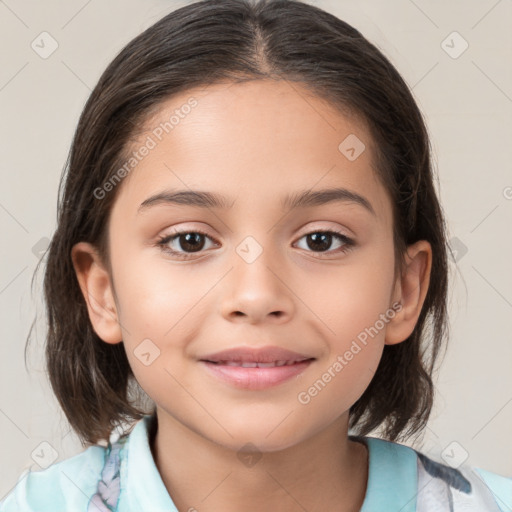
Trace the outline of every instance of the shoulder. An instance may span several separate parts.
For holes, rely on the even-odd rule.
[[[496,500],[502,511],[508,511],[512,510],[512,477],[508,477],[498,474],[489,471],[481,468],[472,468],[482,480],[496,498]]]
[[[450,505],[456,509],[478,512],[478,511],[497,512],[509,511],[512,507],[512,479],[468,464],[460,464],[455,461],[451,464],[434,460],[420,452],[415,450],[418,458],[418,487],[417,512],[426,512],[432,510],[443,510],[442,506]]]
[[[370,478],[373,487],[377,492],[375,498],[381,500],[383,495],[389,495],[398,500],[397,496],[405,496],[406,501],[403,510],[414,510],[418,512],[447,512],[453,510],[463,510],[467,512],[503,512],[512,510],[512,478],[466,464],[459,464],[456,460],[438,461],[417,450],[402,444],[378,438],[364,437],[370,449]],[[369,498],[369,503],[374,504]]]
[[[21,474],[15,486],[0,504],[0,512],[56,512],[72,510],[87,510],[89,499],[95,493],[104,463],[107,449],[102,446],[97,445],[89,447],[77,455],[56,463],[45,469],[38,471],[27,470]]]

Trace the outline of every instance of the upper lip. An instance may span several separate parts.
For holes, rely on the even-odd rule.
[[[310,359],[315,359],[311,356],[302,354],[288,350],[275,346],[269,346],[256,349],[242,346],[225,350],[207,355],[201,358],[202,361],[206,361],[217,362],[221,361],[244,362],[269,363],[280,361],[300,361]]]

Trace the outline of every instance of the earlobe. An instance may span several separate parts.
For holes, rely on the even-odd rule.
[[[72,247],[71,256],[76,275],[87,306],[89,317],[94,330],[99,337],[104,341],[111,344],[119,343],[122,339],[122,335],[110,277],[95,247],[87,242],[79,242]]]
[[[426,297],[429,285],[432,262],[432,251],[430,243],[424,240],[420,240],[414,244],[410,245],[405,256],[405,267],[401,276],[396,284],[395,291],[392,302],[400,302],[403,306],[389,323],[386,329],[385,343],[389,345],[397,344],[407,339],[412,333],[419,317]]]

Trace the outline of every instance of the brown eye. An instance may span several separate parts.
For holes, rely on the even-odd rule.
[[[350,247],[354,245],[353,241],[341,233],[334,231],[330,231],[317,231],[306,234],[300,239],[306,238],[306,248],[314,252],[344,252]],[[334,240],[337,240],[342,243],[334,250],[330,250]],[[339,250],[341,246],[341,251]]]
[[[172,238],[178,240],[179,246],[187,252],[196,252],[202,249],[205,245],[204,236],[200,233],[190,232],[192,233],[187,233],[178,235]]]
[[[213,240],[206,233],[199,231],[183,231],[173,233],[158,240],[157,245],[160,247],[166,252],[174,256],[185,258],[189,255],[200,252],[205,248],[206,240]]]

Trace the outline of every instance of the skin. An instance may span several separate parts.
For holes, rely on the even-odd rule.
[[[412,333],[426,296],[432,261],[431,245],[424,240],[408,247],[405,272],[395,280],[391,200],[372,167],[372,140],[364,123],[341,113],[300,86],[283,81],[254,81],[242,84],[221,84],[187,91],[163,103],[132,150],[136,150],[156,126],[193,96],[199,104],[124,178],[112,210],[109,226],[112,276],[92,246],[84,241],[73,247],[72,257],[94,330],[105,343],[124,343],[130,364],[140,385],[156,403],[159,427],[152,449],[161,477],[179,510],[224,511],[358,511],[364,500],[368,475],[367,449],[363,444],[348,440],[348,411],[369,385],[386,344],[401,343]],[[256,347],[276,345],[317,358],[302,374],[272,388],[260,391],[237,389],[209,375],[197,360],[209,353],[241,345]],[[397,301],[403,307],[335,377],[307,404],[299,403],[297,394],[307,390],[351,345],[357,335],[374,324]],[[167,188],[200,190],[226,194],[234,204],[227,210],[184,205],[160,204],[137,214],[138,206],[150,196]],[[280,206],[280,199],[288,193],[341,186],[366,197],[373,207],[375,215],[353,202],[337,202],[290,211]],[[177,230],[207,230],[203,249],[185,260],[170,255],[157,246],[157,238]],[[334,237],[323,253],[305,235],[331,229],[337,230],[356,241],[345,253],[343,243]],[[367,147],[357,159],[351,162],[337,147],[350,134],[355,134]],[[249,264],[235,250],[248,235],[262,247],[262,254]],[[159,348],[161,354],[147,367],[133,353],[145,338]],[[248,442],[257,447],[258,462],[249,467],[236,456]],[[186,254],[187,246],[182,236],[167,246]]]

